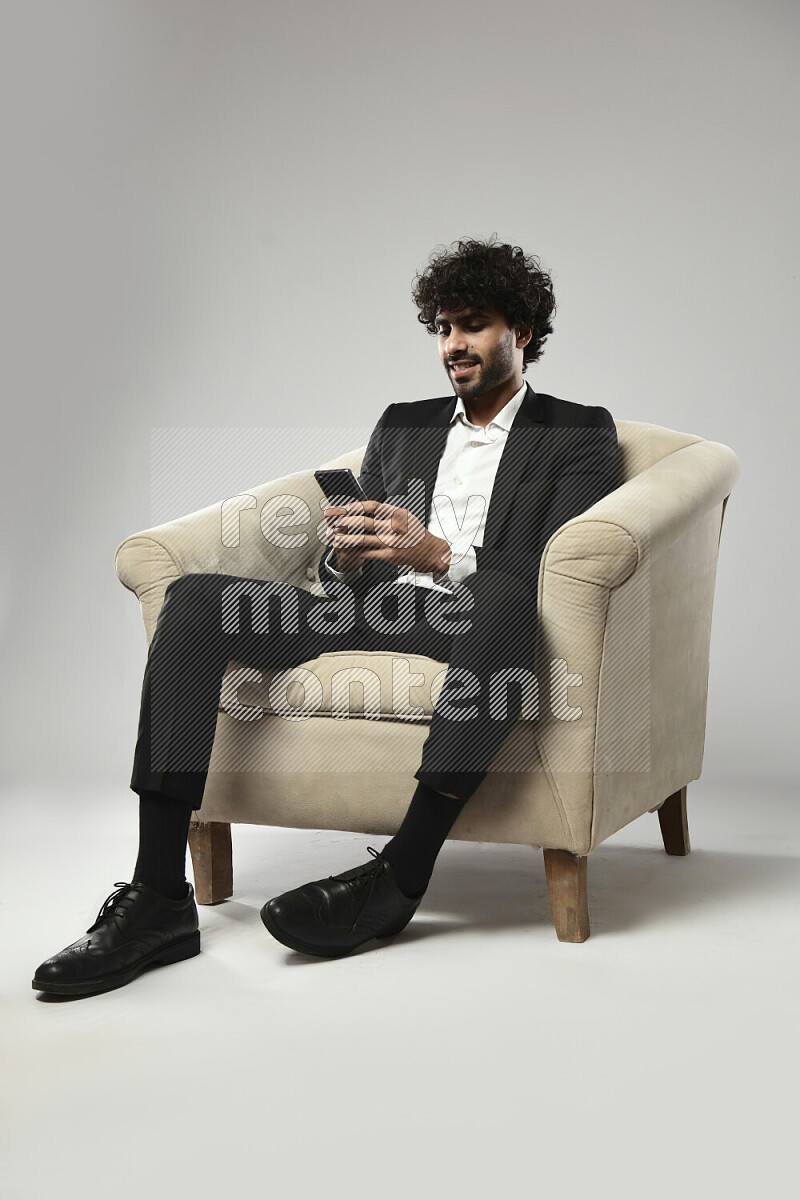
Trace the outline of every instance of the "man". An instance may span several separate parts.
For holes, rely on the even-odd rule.
[[[339,957],[374,939],[390,937],[403,929],[420,905],[442,844],[522,713],[526,679],[533,669],[539,565],[544,545],[555,530],[617,487],[616,432],[610,412],[535,393],[522,379],[528,364],[539,359],[555,307],[551,280],[533,256],[495,240],[462,240],[434,255],[413,286],[419,321],[434,335],[454,396],[386,407],[369,441],[359,478],[368,500],[325,508],[330,547],[319,568],[327,600],[288,584],[267,585],[220,575],[190,574],[169,586],[149,652],[131,787],[140,797],[140,843],[132,883],[117,885],[87,934],[36,969],[34,988],[67,996],[91,994],[127,984],[147,965],[172,963],[199,953],[200,939],[193,889],[185,880],[186,841],[191,812],[200,808],[214,737],[222,677],[231,658],[252,667],[288,668],[335,650],[381,650],[423,654],[448,664],[407,812],[395,836],[365,864],[292,890],[265,903],[261,920],[276,939],[299,952],[322,957]],[[507,688],[504,705],[493,704],[490,680],[499,671],[520,685]],[[406,619],[384,620],[386,598]],[[337,603],[351,618],[338,620]],[[276,598],[281,621],[272,620]]]

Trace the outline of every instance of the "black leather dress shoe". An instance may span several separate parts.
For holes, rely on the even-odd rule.
[[[391,864],[377,851],[368,846],[373,861],[328,878],[309,883],[268,901],[261,910],[261,918],[268,931],[280,942],[292,949],[316,957],[338,957],[346,955],[373,938],[389,938],[403,930],[414,914],[423,896],[408,897],[398,887]]]
[[[143,883],[118,883],[99,911],[97,919],[84,936],[39,966],[32,981],[32,987],[41,992],[71,996],[90,995],[118,988],[128,983],[150,964],[171,964],[196,955],[200,950],[199,922],[192,885],[187,883],[187,897],[177,901],[167,899]]]

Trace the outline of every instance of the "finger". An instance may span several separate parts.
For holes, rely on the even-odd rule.
[[[350,516],[344,516],[338,519],[336,523],[335,528],[348,533],[365,532],[371,535],[374,534],[374,524],[372,518],[354,514]]]
[[[337,510],[332,509],[326,512],[325,521],[332,523],[344,523],[352,525],[357,525],[362,524],[366,521],[372,521],[372,517],[367,515],[360,511],[354,511],[347,509],[341,508]]]
[[[417,519],[408,510],[395,506],[385,505],[374,513],[376,519],[384,520],[396,529],[406,529]]]
[[[387,546],[400,547],[414,545],[421,539],[414,530],[400,530],[392,526],[392,522],[376,520],[375,525],[375,533]]]
[[[349,534],[338,532],[334,535],[333,542],[337,547],[348,548],[379,548],[383,543],[376,537],[359,533],[353,534]]]
[[[355,499],[339,505],[329,504],[323,511],[326,518],[330,515],[335,516],[351,513],[362,513],[367,512],[371,513],[379,502],[375,501],[364,501]]]
[[[402,544],[402,536],[392,529],[390,525],[376,525],[374,535],[383,546],[394,547]]]
[[[381,502],[373,500],[365,500],[356,499],[349,501],[345,507],[346,511],[357,512],[363,512],[372,514],[376,508]]]

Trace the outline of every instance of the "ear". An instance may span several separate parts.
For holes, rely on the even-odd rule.
[[[517,326],[515,329],[515,343],[517,348],[523,348],[528,345],[532,338],[532,327],[526,326]]]

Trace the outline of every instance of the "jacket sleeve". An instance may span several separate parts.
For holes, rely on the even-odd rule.
[[[389,414],[394,405],[389,405],[379,419],[371,435],[363,458],[359,477],[359,481],[368,499],[381,501],[386,499],[386,491],[382,469],[382,441]],[[328,563],[328,558],[333,556],[333,547],[324,552],[319,565],[320,580],[327,593],[329,589],[334,590],[343,583],[365,590],[370,586],[371,568],[375,568],[376,560],[365,561],[357,571],[347,572],[333,572]]]
[[[476,548],[477,569],[497,568],[522,577],[536,598],[538,591],[539,566],[544,548],[552,534],[567,522],[584,512],[618,486],[617,435],[613,418],[607,409],[596,405],[591,410],[593,418],[588,426],[577,427],[580,437],[574,438],[574,446],[556,480],[540,520],[531,521],[530,541],[503,547]]]

